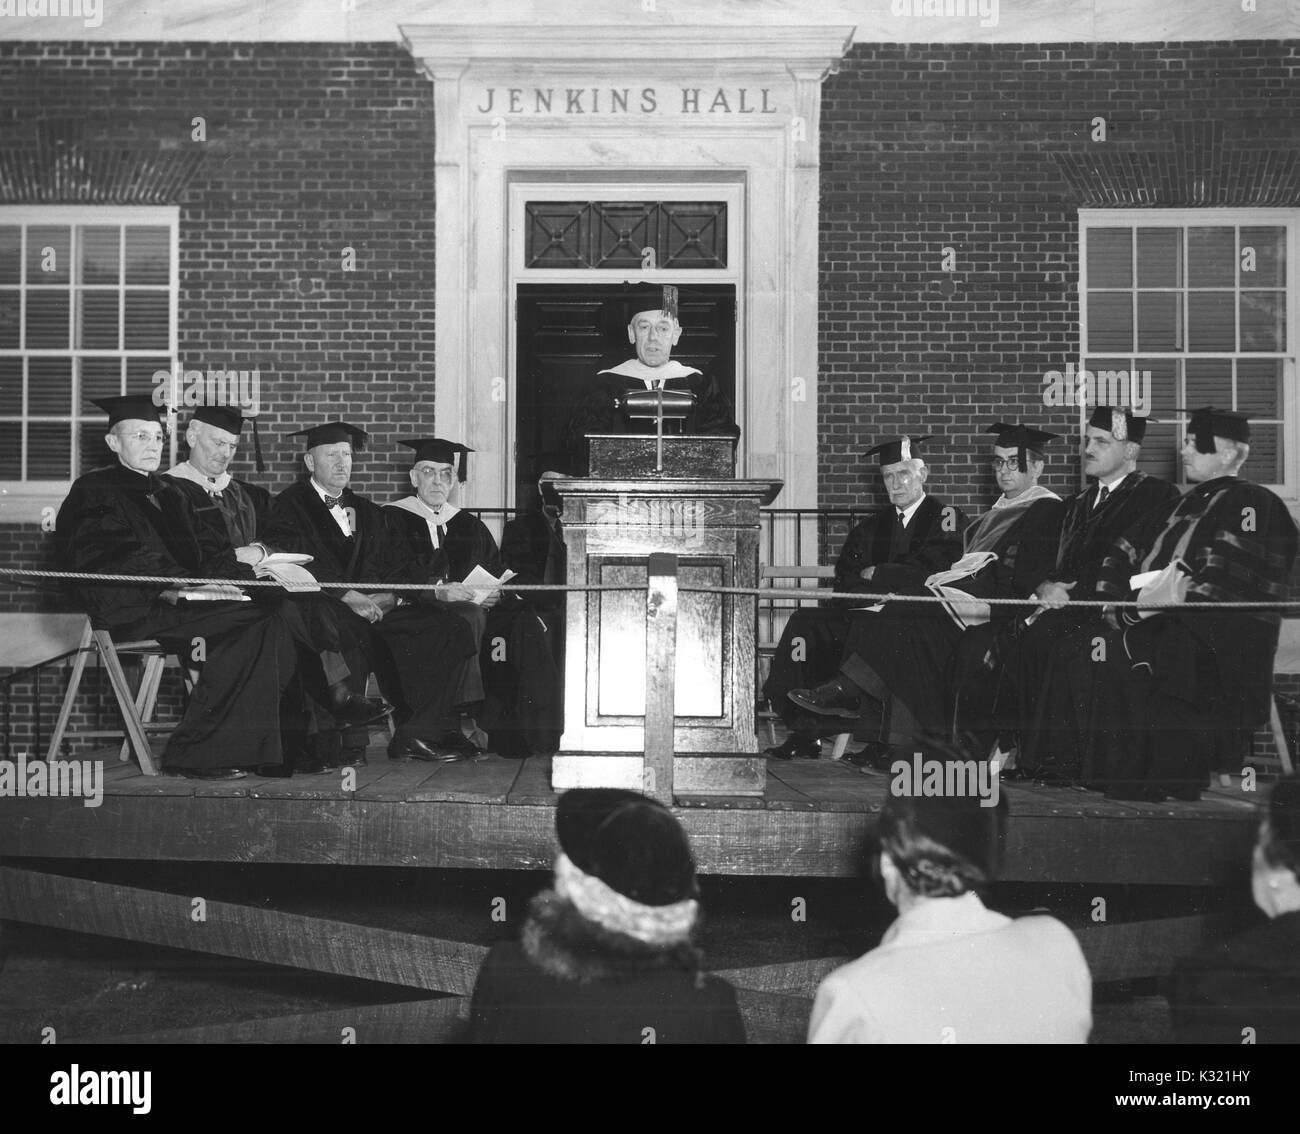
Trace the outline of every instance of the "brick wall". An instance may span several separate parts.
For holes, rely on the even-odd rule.
[[[1041,406],[1040,378],[1076,357],[1079,328],[1077,209],[1082,201],[1055,154],[1086,161],[1102,144],[1090,141],[1090,122],[1105,117],[1108,148],[1152,157],[1164,168],[1172,167],[1178,146],[1220,146],[1219,152],[1199,155],[1212,166],[1234,150],[1261,153],[1295,145],[1300,108],[1300,42],[1280,43],[976,45],[861,45],[824,84],[821,117],[820,450],[819,503],[827,507],[885,498],[859,454],[879,436],[903,432],[943,434],[930,449],[934,490],[969,510],[982,511],[995,495],[982,428],[996,419],[1017,415],[1077,435],[1077,417]],[[1058,441],[1049,452],[1047,486],[1064,494],[1078,483],[1074,443]],[[1235,173],[1224,178],[1219,203],[1254,203],[1254,187]],[[939,270],[943,247],[956,250],[956,272]]]

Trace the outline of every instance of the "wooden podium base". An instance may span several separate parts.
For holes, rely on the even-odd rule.
[[[763,796],[766,784],[766,756],[759,754],[701,754],[697,755],[673,755],[672,794],[680,796]],[[612,787],[645,792],[654,796],[658,785],[650,781],[655,772],[640,754],[616,753],[561,753],[552,758],[552,789],[558,792],[575,788]]]

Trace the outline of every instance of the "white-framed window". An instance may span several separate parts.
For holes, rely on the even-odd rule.
[[[1151,416],[1140,464],[1146,471],[1177,483],[1183,474],[1177,457],[1185,432],[1188,411],[1207,404],[1246,412],[1251,418],[1251,454],[1242,474],[1293,501],[1300,498],[1300,412],[1296,399],[1296,343],[1300,303],[1295,268],[1300,237],[1300,209],[1154,209],[1080,210],[1081,365],[1093,373],[1126,370],[1133,375],[1150,375]]]
[[[0,206],[0,488],[8,504],[0,519],[29,519],[16,504],[58,503],[75,477],[112,458],[103,442],[107,416],[90,399],[118,394],[153,392],[157,370],[170,371],[177,352],[178,238],[179,211],[176,207],[78,206]]]

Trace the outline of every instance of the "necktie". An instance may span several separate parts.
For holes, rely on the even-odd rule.
[[[1099,494],[1096,505],[1098,507],[1102,506],[1106,501],[1110,493],[1110,488],[1103,486]]]

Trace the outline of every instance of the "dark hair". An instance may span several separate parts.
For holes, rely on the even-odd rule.
[[[1266,862],[1273,867],[1289,870],[1300,877],[1300,775],[1293,774],[1282,778],[1273,786],[1261,834],[1261,852]]]
[[[1006,795],[1000,792],[997,806],[989,807],[977,796],[920,796],[896,795],[891,792],[886,798],[879,824],[880,851],[887,853],[911,890],[922,897],[955,897],[970,891],[983,891],[995,881],[1000,867],[1007,809]],[[956,745],[930,740],[922,742],[918,748],[931,758],[966,761],[972,759]]]

